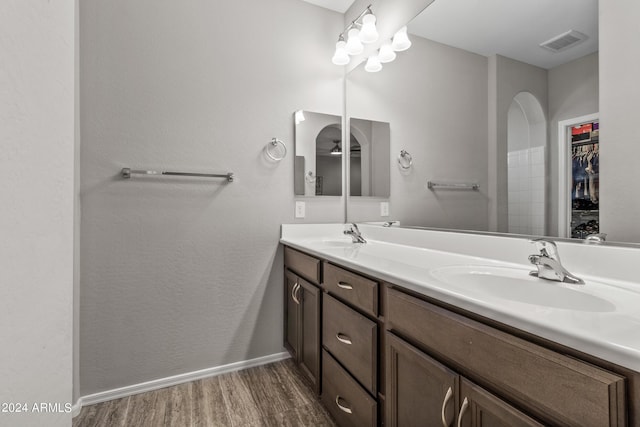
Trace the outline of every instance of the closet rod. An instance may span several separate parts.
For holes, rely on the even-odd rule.
[[[197,173],[185,172],[164,171],[144,170],[136,170],[128,168],[124,168],[120,171],[123,178],[128,179],[133,175],[160,175],[183,176],[194,177],[217,178],[225,178],[229,182],[233,182],[234,178],[234,173],[218,174]]]

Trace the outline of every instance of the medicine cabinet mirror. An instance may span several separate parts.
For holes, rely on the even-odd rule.
[[[298,196],[341,196],[343,183],[342,174],[342,152],[343,148],[342,137],[342,120],[340,116],[300,110],[294,114],[295,128],[294,194]]]

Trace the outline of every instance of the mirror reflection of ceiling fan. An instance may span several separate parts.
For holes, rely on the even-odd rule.
[[[342,149],[340,145],[341,141],[342,140],[333,140],[332,142],[336,145],[330,150],[330,154],[335,155],[341,155],[342,153]],[[352,153],[361,152],[361,148],[360,144],[355,143],[350,146],[350,152]]]

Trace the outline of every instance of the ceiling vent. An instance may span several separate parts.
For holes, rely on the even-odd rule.
[[[545,42],[540,44],[540,46],[553,52],[559,52],[567,49],[580,43],[589,37],[584,34],[574,30],[570,30],[549,40]]]

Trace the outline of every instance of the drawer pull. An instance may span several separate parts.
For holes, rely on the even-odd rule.
[[[345,344],[351,345],[352,343],[352,342],[349,337],[341,333],[337,333],[336,336],[337,340]]]
[[[298,282],[296,282],[292,290],[292,298],[296,304],[300,305],[300,302],[297,297],[297,296],[300,286]]]
[[[452,389],[453,388],[449,387],[443,400],[442,408],[441,411],[441,415],[443,427],[449,427],[449,423],[446,420],[445,411],[450,399],[453,395]]]
[[[352,290],[353,288],[353,286],[348,283],[340,281],[337,284],[339,288],[345,289],[348,290]]]
[[[339,409],[348,414],[352,414],[352,410],[348,407],[344,406],[339,403],[339,400],[342,398],[338,395],[337,394],[335,401],[335,402]]]
[[[458,418],[457,427],[461,427],[462,423],[462,419],[468,407],[469,403],[467,397],[465,397],[462,404]]]

